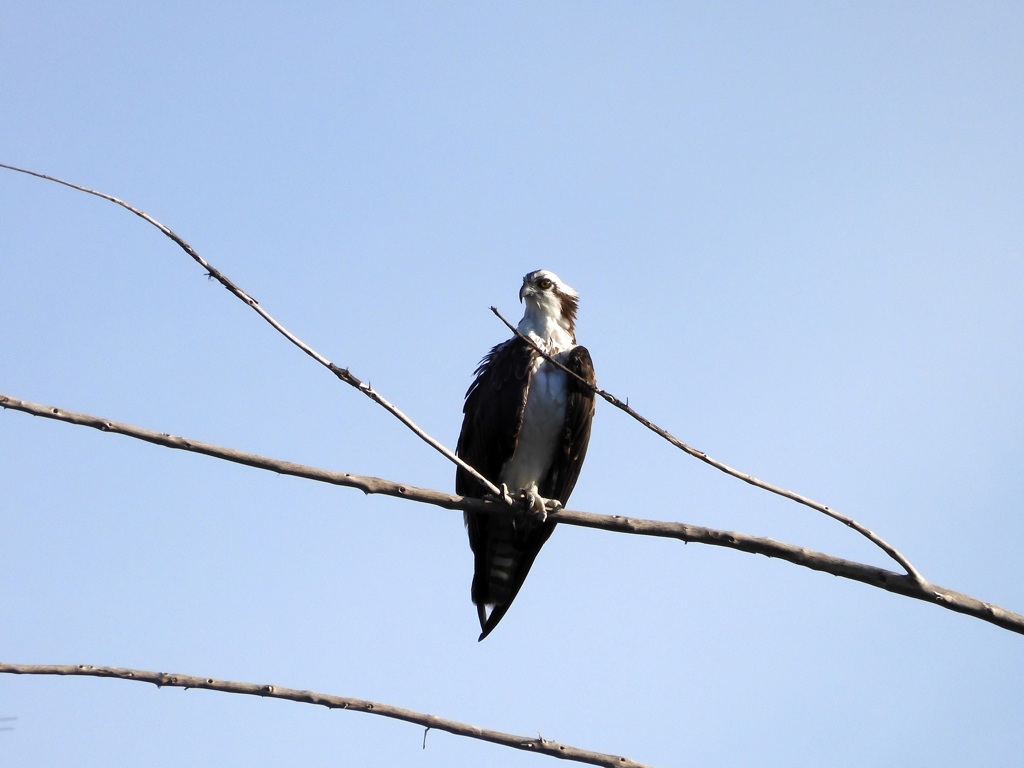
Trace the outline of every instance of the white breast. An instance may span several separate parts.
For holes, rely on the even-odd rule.
[[[555,452],[560,440],[565,418],[567,393],[566,374],[543,358],[537,357],[535,372],[531,378],[521,431],[515,452],[502,468],[501,480],[513,493],[521,488],[537,493],[537,487],[549,471]]]

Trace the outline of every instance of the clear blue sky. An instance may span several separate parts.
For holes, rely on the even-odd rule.
[[[0,26],[0,161],[47,172],[125,198],[171,226],[305,340],[382,391],[439,439],[455,444],[463,395],[479,357],[508,334],[486,308],[517,317],[519,278],[532,268],[551,268],[582,293],[578,338],[592,351],[601,384],[713,457],[836,506],[894,542],[931,581],[1024,611],[1024,450],[1024,11],[1019,3],[391,4],[148,3],[134,6],[9,3]],[[307,688],[379,701],[627,756],[656,765],[1010,765],[1024,755],[1024,638],[970,618],[779,562],[731,551],[564,527],[555,532],[502,626],[481,645],[469,591],[472,562],[459,514],[282,477],[8,411],[0,414],[0,658],[13,662],[110,664]],[[290,347],[154,229],[109,203],[7,171],[0,174],[0,392],[290,460],[449,490],[454,470],[377,407]],[[394,721],[291,704],[101,680],[0,677],[0,715],[19,718],[0,737],[3,766],[355,765],[540,766],[542,758],[432,732]],[[590,453],[571,507],[742,530],[887,567],[885,557],[840,525],[723,476],[670,448],[610,408],[599,408]]]

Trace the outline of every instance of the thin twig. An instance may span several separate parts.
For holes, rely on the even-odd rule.
[[[608,768],[648,768],[642,764],[627,758],[582,749],[539,738],[526,737],[483,728],[453,720],[382,703],[272,685],[221,680],[205,677],[115,667],[82,665],[50,665],[20,664],[0,662],[0,673],[35,675],[83,676],[118,679],[153,684],[159,688],[167,687],[210,690],[228,693],[279,699],[365,713],[399,720],[454,734],[540,754]]]
[[[427,433],[400,410],[369,385],[350,373],[349,368],[341,368],[299,339],[274,318],[253,298],[198,254],[191,245],[169,228],[141,210],[114,196],[38,172],[0,163],[0,167],[52,182],[107,200],[129,211],[155,227],[174,242],[215,279],[258,314],[277,331],[306,354],[335,374],[339,379],[355,388],[389,412],[421,439],[452,462],[470,474],[496,496],[502,496],[499,489],[445,446]]]
[[[550,362],[577,379],[586,387],[614,406],[623,411],[682,451],[727,474],[756,487],[791,500],[822,513],[842,523],[867,538],[901,566],[911,578],[923,584],[928,583],[907,558],[894,547],[865,526],[825,505],[799,494],[768,483],[731,467],[686,444],[664,429],[649,420],[611,394],[587,381],[548,354],[503,317],[496,307],[490,306],[491,311],[514,333],[529,344]]]
[[[620,516],[610,516],[570,510],[558,510],[551,517],[561,524],[670,539],[732,549],[779,559],[804,567],[859,582],[897,594],[920,600],[985,621],[1014,632],[1024,635],[1024,616],[944,587],[916,580],[910,576],[766,538],[694,525]],[[381,494],[453,510],[465,510],[494,514],[507,514],[507,509],[502,503],[454,495],[379,478],[325,470],[247,453],[181,437],[155,432],[97,417],[24,401],[0,393],[0,407],[142,440],[165,447],[190,451],[277,473],[358,489],[367,494]]]

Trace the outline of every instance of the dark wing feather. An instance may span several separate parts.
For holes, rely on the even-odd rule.
[[[493,348],[481,363],[466,396],[463,424],[457,446],[457,454],[495,485],[500,485],[500,470],[513,454],[522,423],[528,389],[528,380],[536,352],[520,339],[514,338]],[[465,521],[474,558],[474,576],[470,595],[477,606],[481,627],[487,622],[486,605],[505,601],[505,591],[493,566],[496,555],[510,556],[518,562],[522,531],[517,533],[511,516],[465,512]],[[456,476],[456,492],[462,496],[481,497],[488,492],[482,484],[459,467]]]
[[[570,375],[567,382],[568,395],[563,439],[556,453],[551,470],[540,488],[542,496],[559,500],[563,505],[567,503],[577,481],[587,452],[595,406],[594,392]],[[596,378],[590,354],[586,348],[578,346],[568,352],[560,362],[592,386],[596,386]]]
[[[522,423],[526,400],[528,379],[535,351],[517,337],[494,347],[482,361],[467,392],[463,411],[464,419],[456,450],[457,455],[497,486],[501,469],[507,460],[512,456]],[[459,467],[456,476],[456,494],[481,498],[488,491],[482,484]]]

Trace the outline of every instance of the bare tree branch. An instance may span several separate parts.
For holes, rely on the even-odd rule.
[[[227,693],[273,698],[323,706],[332,709],[350,710],[399,720],[451,733],[543,755],[610,768],[648,768],[642,764],[627,758],[585,750],[538,737],[520,736],[483,728],[436,716],[381,703],[273,685],[217,680],[210,678],[114,667],[79,665],[31,665],[0,662],[0,673],[34,675],[82,676],[119,679],[153,684],[159,687],[171,687],[212,690]]]
[[[367,396],[397,418],[419,437],[451,461],[471,474],[495,495],[511,503],[511,498],[504,496],[497,487],[441,443],[427,433],[410,418],[365,382],[333,363],[293,334],[267,312],[259,303],[203,258],[182,238],[172,230],[141,210],[114,196],[38,172],[0,163],[0,167],[56,183],[113,202],[138,216],[158,229],[175,243],[234,295],[245,303],[288,340],[341,379]],[[609,393],[580,379],[583,384],[611,404],[624,411],[651,430],[685,452],[726,473],[754,486],[797,502],[823,513],[844,524],[869,539],[900,565],[911,578],[924,585],[926,581],[905,556],[869,529],[854,520],[802,495],[767,483],[731,467],[686,444],[644,417]],[[522,338],[547,359],[579,380],[577,375],[563,366],[521,333],[492,306],[491,310],[513,333]]]
[[[339,367],[294,335],[268,313],[259,303],[203,258],[182,238],[169,228],[141,210],[114,196],[38,172],[0,163],[0,167],[56,183],[112,202],[136,215],[158,229],[174,242],[215,279],[258,314],[277,331],[306,354],[328,369],[344,382],[354,387],[389,412],[420,438],[452,462],[469,473],[492,493],[501,498],[501,491],[493,484],[441,443],[427,433],[400,410],[369,385],[350,373],[348,369]]]
[[[767,483],[731,467],[686,444],[600,388],[592,387],[595,393],[683,451],[738,479],[826,514],[867,537],[906,570],[906,576],[803,549],[741,534],[678,524],[591,515],[566,510],[558,513],[559,522],[675,538],[761,553],[870,584],[960,611],[1017,631],[1021,616],[928,583],[901,553],[864,526],[822,504],[794,492]],[[499,497],[499,490],[364,382],[334,364],[289,332],[252,298],[200,256],[185,240],[149,215],[118,198],[44,174],[0,163],[0,167],[50,181],[108,200],[141,217],[171,239],[212,276],[304,352],[389,411],[416,434],[458,466],[469,471]],[[412,499],[411,487],[345,473],[331,473],[164,435],[79,414],[68,415],[56,408],[38,414],[124,434],[171,447],[197,451],[258,467],[359,488],[368,493],[383,492]],[[413,499],[449,508],[472,509],[482,505],[481,511],[498,512],[488,503],[414,488],[423,497]],[[522,336],[493,306],[491,311],[516,334]],[[13,398],[4,398],[0,405],[15,408]],[[43,405],[23,404],[44,410]],[[609,520],[626,524],[613,526]],[[902,582],[915,585],[911,590]],[[35,412],[28,407],[18,409]]]
[[[731,467],[684,443],[666,430],[652,422],[611,394],[587,381],[555,359],[512,325],[493,305],[490,310],[513,332],[549,361],[576,379],[593,392],[684,452],[729,475],[756,487],[799,503],[824,514],[842,523],[864,536],[881,549],[904,569],[909,576],[923,585],[926,581],[906,557],[879,536],[853,519],[841,514],[829,507],[804,496],[768,483]]]
[[[958,592],[891,571],[766,538],[694,525],[620,516],[609,516],[564,509],[550,514],[561,524],[656,537],[728,548],[778,559],[930,603],[980,619],[1017,633],[1024,634],[1024,616]],[[455,510],[468,510],[494,514],[508,514],[508,507],[499,502],[463,497],[379,478],[325,470],[247,453],[181,437],[160,433],[97,417],[24,401],[0,393],[0,407],[135,438],[166,447],[190,451],[269,471],[358,489],[367,494],[381,494]]]
[[[719,546],[772,557],[918,599],[1024,634],[1024,616],[927,582],[902,554],[863,525],[807,497],[772,485],[730,467],[685,444],[607,392],[584,382],[592,391],[680,449],[731,476],[824,513],[868,538],[907,571],[905,575],[769,539],[691,525],[567,510],[557,511],[554,519],[563,524]],[[283,687],[122,668],[79,665],[24,665],[0,662],[0,673],[104,677],[152,683],[158,687],[196,688],[282,699],[374,714],[518,749],[599,766],[646,768],[633,760],[574,747],[543,739],[508,734],[381,703]],[[378,478],[330,471],[242,452],[92,416],[23,401],[0,394],[0,407],[136,438],[166,447],[195,452],[257,468],[416,501],[448,509],[471,510],[494,514],[508,514],[508,503],[466,498]],[[107,200],[133,213],[161,231],[226,288],[299,349],[388,411],[422,440],[477,479],[499,498],[503,495],[497,487],[425,431],[368,384],[326,358],[282,326],[253,298],[198,254],[182,237],[149,215],[121,199],[52,176],[0,163],[0,167],[46,180]],[[572,374],[509,323],[494,306],[490,310],[513,332],[562,369]]]

